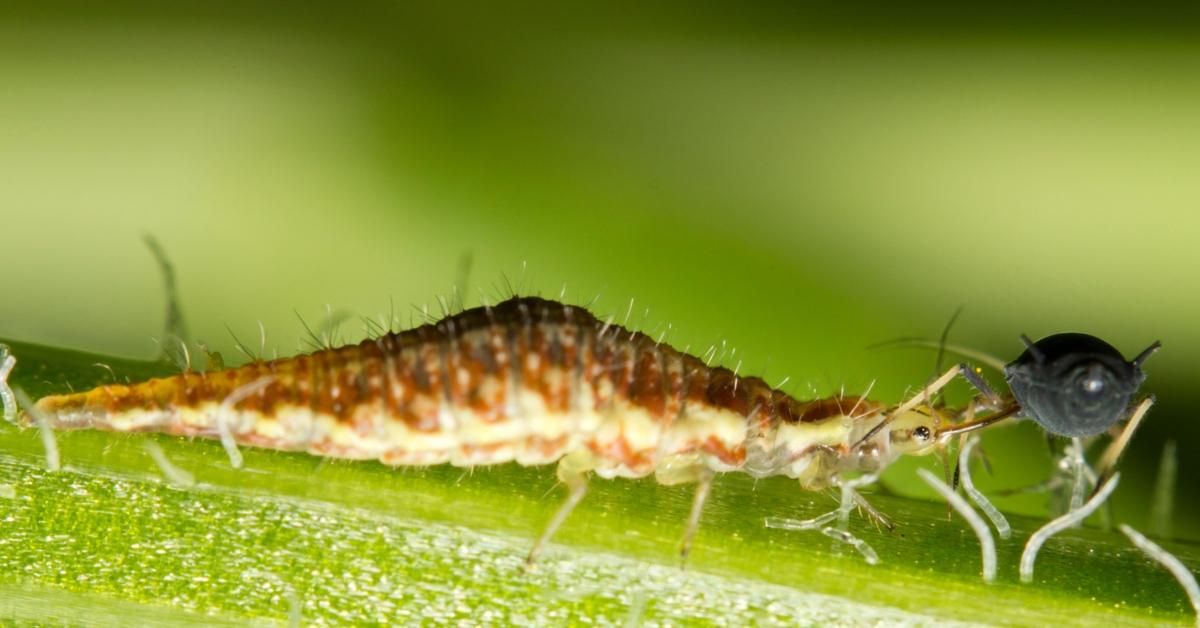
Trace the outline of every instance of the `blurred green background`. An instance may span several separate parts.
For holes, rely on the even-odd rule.
[[[165,304],[158,271],[140,237],[157,235],[176,264],[183,306],[193,335],[233,359],[232,331],[256,346],[260,320],[280,355],[296,352],[302,331],[294,312],[318,323],[329,308],[371,316],[395,306],[404,321],[453,287],[458,259],[472,255],[471,287],[496,298],[506,277],[531,291],[588,303],[599,313],[622,313],[635,297],[634,322],[699,351],[723,340],[738,351],[724,360],[806,396],[845,389],[892,401],[933,373],[932,352],[865,349],[900,335],[936,337],[957,306],[966,307],[951,339],[1010,360],[1021,350],[1016,337],[1074,330],[1100,335],[1131,356],[1158,338],[1166,347],[1147,366],[1159,403],[1132,446],[1116,501],[1118,518],[1145,529],[1150,491],[1164,442],[1174,438],[1182,451],[1176,534],[1200,539],[1200,516],[1187,480],[1200,472],[1190,447],[1197,442],[1200,270],[1200,52],[1195,13],[1129,14],[1106,8],[951,10],[791,4],[623,3],[567,8],[556,3],[491,5],[366,2],[350,7],[228,2],[143,4],[34,4],[0,9],[0,264],[0,336],[130,356],[154,356]],[[996,471],[984,488],[1021,486],[1049,475],[1050,457],[1038,431],[1026,423],[993,432],[984,440]],[[919,493],[910,463],[895,468],[887,480],[897,491]],[[1037,495],[1004,502],[1010,510],[1038,513],[1046,500]]]

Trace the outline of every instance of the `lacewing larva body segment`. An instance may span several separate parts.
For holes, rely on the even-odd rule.
[[[556,463],[572,494],[534,547],[533,557],[583,495],[588,472],[607,478],[655,476],[663,484],[700,483],[682,550],[686,551],[714,472],[744,471],[757,477],[788,475],[810,491],[838,484],[839,473],[879,471],[900,455],[932,451],[945,416],[915,403],[892,415],[881,403],[849,396],[802,402],[754,377],[744,377],[679,351],[644,334],[601,321],[584,309],[534,297],[521,297],[492,306],[469,309],[431,324],[342,347],[206,373],[189,372],[130,385],[112,384],[81,393],[43,397],[35,406],[57,429],[86,428],[232,439],[237,444],[353,459],[377,459],[389,465],[485,465],[513,461],[525,465]]]

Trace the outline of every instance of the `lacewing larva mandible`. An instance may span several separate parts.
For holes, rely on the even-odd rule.
[[[605,478],[654,476],[663,484],[697,483],[680,553],[687,556],[714,473],[740,471],[759,477],[782,475],[797,479],[806,491],[841,485],[846,514],[854,503],[881,517],[841,478],[848,473],[876,473],[902,455],[928,453],[937,446],[955,413],[929,406],[930,395],[966,369],[956,366],[901,405],[889,406],[859,396],[801,401],[755,377],[745,377],[591,314],[586,309],[536,297],[514,297],[497,305],[472,308],[410,330],[385,334],[351,345],[209,372],[190,372],[128,385],[111,383],[86,392],[42,397],[30,411],[56,429],[95,429],[220,438],[234,453],[238,444],[350,459],[377,459],[390,466],[448,464],[470,467],[514,461],[525,466],[557,463],[557,475],[569,488],[569,497],[550,520],[528,556],[531,562],[583,497],[589,472]]]

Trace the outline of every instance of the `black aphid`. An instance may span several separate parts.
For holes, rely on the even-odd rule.
[[[1004,375],[1023,415],[1033,419],[1051,434],[1072,437],[1093,436],[1104,432],[1125,417],[1130,400],[1145,379],[1141,366],[1146,359],[1162,346],[1157,341],[1128,362],[1119,351],[1098,337],[1079,333],[1060,333],[1032,342],[1027,336],[1020,336],[1027,348],[1017,359],[1005,366]]]

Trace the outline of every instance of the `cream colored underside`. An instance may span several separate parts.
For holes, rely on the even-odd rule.
[[[757,472],[763,475],[784,474],[808,484],[831,472],[814,453],[814,448],[845,450],[854,421],[841,415],[818,422],[784,425],[747,443],[747,421],[738,414],[723,409],[692,404],[664,429],[642,408],[620,400],[597,412],[591,387],[583,386],[572,399],[575,410],[566,414],[548,411],[540,394],[524,389],[516,391],[517,403],[509,405],[510,418],[487,422],[471,410],[443,405],[424,409],[437,415],[440,428],[432,431],[415,431],[402,421],[385,415],[380,404],[359,406],[350,421],[311,411],[309,407],[279,406],[273,416],[232,408],[219,417],[222,404],[214,402],[168,411],[133,410],[110,416],[57,415],[54,422],[63,427],[91,426],[121,431],[148,431],[217,438],[220,419],[239,444],[351,459],[377,459],[392,465],[430,465],[447,463],[465,467],[514,461],[523,465],[549,464],[571,455],[570,465],[578,471],[592,471],[603,477],[641,477],[654,472],[660,481],[669,484],[693,481],[704,471],[730,471],[739,469],[701,450],[706,445],[732,451],[747,447],[750,455],[775,461]]]

